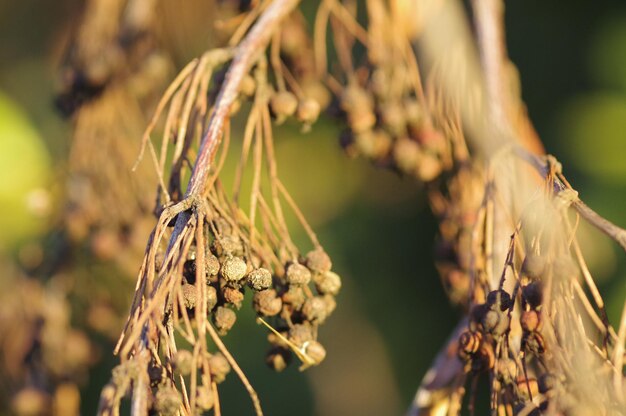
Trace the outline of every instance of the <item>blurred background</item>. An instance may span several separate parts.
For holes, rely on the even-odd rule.
[[[267,415],[367,415],[400,414],[407,408],[424,373],[456,322],[458,313],[450,307],[435,270],[432,255],[437,225],[430,213],[423,193],[414,182],[345,156],[338,145],[339,128],[329,119],[323,119],[308,134],[300,136],[296,125],[281,126],[276,148],[280,174],[334,260],[334,269],[345,279],[336,313],[322,329],[320,338],[329,353],[324,365],[300,374],[294,365],[279,375],[264,366],[266,330],[255,324],[251,308],[244,308],[235,327],[224,340],[260,394]],[[556,1],[506,2],[507,41],[510,55],[521,75],[524,101],[548,152],[558,156],[566,175],[588,205],[613,222],[626,226],[626,5],[618,0],[593,3],[572,0],[567,7]],[[64,192],[72,124],[56,112],[53,102],[59,87],[58,64],[68,30],[80,17],[82,1],[0,0],[0,264],[0,289],[5,297],[17,290],[13,276],[35,269],[32,279],[50,288],[37,266],[49,251],[61,252],[56,235]],[[107,318],[107,308],[93,312],[85,292],[71,290],[72,284],[58,278],[68,296],[63,308],[75,313],[65,319],[85,329],[81,335],[70,333],[61,343],[72,339],[88,344],[89,371],[80,376],[81,414],[94,414],[101,387],[108,381],[115,359],[110,352],[122,322],[113,320],[109,326],[93,324]],[[626,255],[596,231],[583,227],[581,242],[608,306],[610,320],[617,324],[626,293]],[[108,308],[127,308],[134,284],[134,271],[83,258],[74,250],[72,264],[81,264],[79,276],[99,291],[108,291]],[[223,413],[227,415],[252,413],[252,407],[237,377],[229,377],[221,388]],[[210,33],[199,33],[194,42],[181,44],[176,70],[210,45]],[[0,373],[0,395],[14,392],[6,374]],[[33,289],[23,299],[47,303],[47,297]],[[0,318],[9,316],[10,302],[0,308]],[[149,226],[137,238],[147,240]]]

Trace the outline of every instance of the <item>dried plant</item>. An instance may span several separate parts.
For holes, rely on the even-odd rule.
[[[307,132],[325,109],[345,127],[339,141],[349,156],[364,155],[376,165],[414,178],[424,189],[440,224],[435,261],[447,294],[464,316],[423,380],[409,413],[417,415],[458,415],[469,395],[467,407],[473,414],[477,379],[488,378],[492,415],[625,414],[624,345],[626,338],[626,309],[617,330],[608,322],[602,299],[580,248],[576,231],[581,220],[591,223],[626,249],[626,232],[598,215],[579,199],[555,158],[546,155],[524,109],[515,72],[503,46],[502,5],[499,0],[474,0],[471,4],[474,31],[469,30],[460,1],[324,0],[318,5],[311,31],[295,0],[227,2],[220,28],[231,37],[187,64],[165,90],[142,136],[134,183],[123,175],[136,154],[128,144],[138,140],[137,128],[168,66],[165,52],[157,49],[156,0],[111,1],[91,0],[71,53],[63,108],[76,112],[75,139],[70,160],[68,231],[78,242],[88,238],[95,254],[106,260],[131,229],[148,223],[151,210],[157,217],[140,264],[130,313],[116,347],[120,362],[102,392],[98,414],[117,415],[123,398],[130,397],[132,415],[220,413],[218,386],[232,369],[248,391],[256,414],[262,414],[260,398],[221,339],[236,323],[247,292],[270,345],[266,363],[281,372],[295,355],[303,369],[322,363],[327,352],[318,339],[318,329],[333,312],[342,282],[318,239],[280,179],[274,149],[273,126],[293,117]],[[222,176],[231,141],[242,143],[232,191],[224,188]],[[294,215],[311,241],[307,248],[294,244],[285,216]],[[156,206],[152,208],[144,190],[157,184]]]

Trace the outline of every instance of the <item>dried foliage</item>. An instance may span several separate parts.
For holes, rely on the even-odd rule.
[[[479,66],[467,46],[469,35],[451,29],[449,53],[437,53],[434,24],[451,2],[384,0],[320,1],[311,30],[295,0],[222,2],[219,33],[229,39],[185,65],[157,102],[173,51],[165,52],[159,45],[176,45],[172,38],[159,43],[159,35],[173,30],[155,16],[160,3],[154,0],[90,0],[67,58],[61,107],[74,115],[75,130],[69,166],[67,232],[74,244],[87,244],[98,259],[109,260],[122,250],[131,253],[117,266],[132,270],[140,263],[131,309],[115,351],[121,360],[102,392],[98,414],[117,415],[123,398],[130,397],[132,414],[194,415],[210,411],[220,415],[219,384],[234,371],[249,393],[256,414],[263,414],[259,397],[221,338],[236,325],[239,309],[250,303],[268,337],[267,365],[280,372],[296,357],[302,370],[320,364],[327,355],[317,331],[334,311],[342,279],[332,271],[332,262],[279,177],[272,127],[292,118],[306,131],[310,130],[324,110],[345,126],[339,141],[349,156],[365,156],[377,166],[414,178],[424,189],[440,224],[436,252],[437,267],[449,299],[465,315],[422,382],[410,414],[457,415],[465,404],[473,413],[477,379],[488,378],[493,415],[558,415],[625,414],[626,398],[623,373],[626,315],[617,330],[609,324],[602,300],[581,251],[576,232],[580,220],[588,221],[624,246],[626,232],[598,216],[577,197],[554,157],[541,155],[541,146],[526,116],[503,45],[500,3],[495,0],[472,2]],[[27,386],[14,396],[14,407],[50,403],[50,392],[71,396],[88,361],[85,351],[68,354],[67,362],[45,360],[58,349],[54,336],[82,336],[70,328],[61,295],[56,312],[34,306],[22,311],[29,325],[5,331],[29,333],[14,337],[32,347],[1,346],[9,359],[30,350],[27,370],[52,377],[41,390],[20,368],[5,367],[7,372]],[[233,190],[226,190],[221,179],[232,140],[242,143]],[[295,245],[287,224],[287,215],[295,216],[311,242],[306,248]],[[40,284],[24,279],[24,290],[47,296]],[[158,217],[141,257],[143,232],[153,224],[152,214]],[[426,56],[418,61],[417,40]],[[233,120],[243,120],[243,129],[232,127]],[[148,108],[155,110],[151,119],[143,117]],[[464,45],[454,45],[455,34]]]

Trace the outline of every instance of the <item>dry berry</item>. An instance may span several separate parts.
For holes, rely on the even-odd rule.
[[[292,116],[295,112],[298,105],[298,101],[294,94],[290,92],[286,91],[276,92],[271,98],[270,101],[270,107],[272,112],[276,117],[279,123],[283,121],[288,117]]]
[[[376,122],[376,117],[373,111],[367,108],[363,107],[359,107],[350,111],[348,114],[348,123],[353,132],[358,133],[362,133],[369,130],[375,126]]]
[[[208,361],[210,374],[213,380],[217,383],[221,383],[226,378],[227,374],[231,371],[231,367],[227,360],[221,352],[217,352],[210,357]]]
[[[154,405],[155,409],[162,415],[167,416],[172,416],[177,415],[182,403],[180,395],[174,387],[170,386],[160,386],[156,394]]]
[[[214,397],[213,392],[210,385],[204,385],[199,386],[197,391],[196,400],[196,406],[200,412],[210,410],[214,405]]]
[[[313,273],[324,273],[330,271],[332,267],[332,263],[330,258],[326,252],[320,247],[315,249],[308,252],[305,259],[306,265]]]
[[[316,297],[309,298],[305,301],[303,306],[302,311],[306,319],[311,322],[323,323],[328,315],[326,302],[323,297],[315,296]]]
[[[214,276],[218,274],[220,268],[220,264],[218,258],[214,255],[212,253],[208,253],[208,254],[205,259],[205,273],[209,276]]]
[[[337,274],[331,271],[327,271],[314,277],[314,281],[316,286],[317,291],[321,294],[327,294],[335,296],[339,293],[342,284],[341,279]]]
[[[429,152],[424,152],[421,157],[419,162],[417,166],[417,175],[420,180],[424,182],[429,182],[437,178],[441,174],[443,167],[441,162],[438,156]]]
[[[318,118],[321,110],[320,105],[315,99],[308,98],[299,102],[297,109],[297,119],[301,122],[309,125],[315,122]]]
[[[268,289],[255,293],[253,297],[253,307],[258,314],[264,316],[272,316],[276,315],[280,312],[282,308],[283,302],[280,297],[278,297],[274,289]]]
[[[272,283],[272,276],[269,270],[262,268],[252,270],[248,275],[247,280],[248,285],[255,291],[260,291],[265,290],[271,287]]]
[[[314,332],[312,326],[306,323],[301,324],[296,324],[291,327],[289,331],[288,339],[296,345],[301,347],[305,342],[314,340]]]
[[[520,319],[520,325],[524,331],[532,332],[539,331],[542,325],[540,313],[534,310],[530,310],[522,312]]]
[[[221,268],[221,274],[224,279],[229,282],[237,282],[241,280],[246,274],[247,270],[247,266],[244,260],[238,257],[229,257],[222,263]]]
[[[414,141],[404,137],[396,140],[393,150],[393,156],[397,166],[402,172],[409,173],[414,173],[422,157],[422,153],[418,144]]]
[[[327,294],[322,296],[323,301],[324,300],[326,308],[326,313],[327,317],[331,315],[334,311],[336,308],[337,304],[335,299],[333,295],[332,295]]]
[[[244,294],[238,289],[227,286],[222,289],[223,293],[224,300],[228,303],[232,304],[238,309],[240,309],[244,298]]]
[[[197,290],[195,286],[190,284],[184,284],[181,287],[181,289],[185,306],[188,309],[192,309],[196,306],[197,298]]]
[[[288,365],[291,360],[291,355],[290,351],[284,348],[276,347],[271,349],[268,353],[266,357],[266,362],[269,367],[275,371],[280,372],[284,370]]]
[[[325,359],[326,355],[326,351],[322,344],[317,341],[309,341],[306,345],[304,350],[306,355],[314,361],[314,365],[318,365]]]
[[[188,375],[191,373],[193,364],[193,355],[190,351],[186,350],[178,350],[175,355],[173,364],[178,371],[183,375]]]
[[[233,256],[240,256],[244,254],[243,245],[241,240],[238,236],[230,234],[226,234],[218,238],[213,241],[212,246],[212,251],[218,256],[232,255]]]
[[[482,325],[485,331],[491,334],[496,337],[500,336],[505,333],[509,326],[510,320],[507,314],[501,311],[497,310],[489,310],[485,315],[482,321]]]
[[[214,322],[219,334],[223,336],[227,334],[229,330],[233,327],[236,321],[236,315],[234,311],[226,307],[221,306],[216,309],[213,318]]]
[[[543,284],[539,281],[534,281],[523,287],[522,291],[522,295],[523,299],[532,309],[536,309],[540,307],[542,303],[543,297]]]
[[[306,285],[310,282],[311,278],[311,273],[309,269],[305,266],[298,263],[294,263],[289,265],[286,272],[286,278],[287,282],[291,285],[298,286],[302,286]]]

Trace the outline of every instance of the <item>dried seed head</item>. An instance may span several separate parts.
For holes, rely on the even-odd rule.
[[[443,169],[442,163],[439,157],[429,152],[424,152],[417,166],[417,175],[420,180],[424,182],[429,182],[437,178],[441,173]]]
[[[286,273],[286,279],[289,284],[295,286],[302,286],[306,285],[310,282],[311,278],[311,273],[309,269],[305,266],[298,263],[293,263],[288,266]]]
[[[462,356],[466,356],[477,352],[481,344],[482,340],[482,334],[476,331],[466,330],[460,334],[459,339],[459,352]]]
[[[540,307],[542,303],[543,297],[543,284],[539,281],[534,281],[523,287],[522,291],[522,295],[524,300],[532,309],[536,309]]]
[[[333,313],[337,306],[336,301],[333,295],[327,294],[322,296],[323,299],[326,305],[326,309],[327,317],[331,315]]]
[[[242,256],[244,252],[243,245],[241,240],[238,236],[231,234],[225,234],[218,238],[215,239],[212,244],[212,250],[218,257],[227,255],[238,256]]]
[[[264,316],[272,316],[276,315],[280,312],[282,308],[283,302],[279,296],[278,298],[275,289],[268,289],[255,293],[253,297],[253,308],[259,315]]]
[[[158,388],[155,399],[154,406],[158,413],[164,416],[172,416],[177,415],[182,403],[180,395],[176,389],[171,386],[163,385]]]
[[[397,166],[402,172],[409,173],[415,172],[417,167],[420,162],[422,157],[422,153],[417,142],[414,141],[405,137],[401,137],[395,142],[393,150],[393,156]]]
[[[298,101],[294,94],[288,91],[282,91],[274,94],[273,95],[270,100],[270,106],[272,113],[276,116],[278,121],[281,122],[286,118],[292,116],[295,112],[298,105]]]
[[[311,98],[307,98],[299,102],[297,109],[297,114],[296,114],[298,121],[309,125],[315,122],[318,118],[321,110],[320,105],[317,101]]]
[[[330,271],[332,267],[332,263],[330,258],[322,248],[319,247],[315,249],[310,251],[306,255],[306,266],[314,273],[324,273]]]
[[[358,133],[362,133],[371,129],[375,126],[376,122],[376,117],[375,113],[371,110],[365,107],[358,107],[348,112],[348,124],[353,132]]]
[[[229,330],[233,327],[236,321],[236,315],[234,311],[226,307],[221,306],[216,309],[214,314],[213,319],[219,334],[223,336],[227,334]]]
[[[213,286],[207,286],[207,312],[211,312],[218,302],[217,291]]]
[[[306,299],[302,308],[302,311],[306,319],[311,322],[322,323],[324,322],[328,315],[327,308],[327,304],[323,297],[319,296],[316,296],[311,298]]]
[[[289,331],[288,339],[292,342],[300,348],[305,342],[314,340],[314,333],[313,329],[311,325],[307,323],[301,324],[296,324],[291,327]]]
[[[525,311],[521,313],[520,320],[520,324],[523,330],[529,332],[533,332],[541,330],[542,323],[541,318],[541,314],[534,310],[528,310],[530,311]]]
[[[248,97],[252,96],[255,92],[256,87],[256,83],[254,79],[251,75],[247,74],[243,77],[240,87],[240,91],[244,96]]]
[[[501,311],[497,310],[489,310],[483,318],[482,323],[484,330],[489,333],[496,337],[498,337],[505,333],[508,328],[509,328],[510,320],[507,314]]]
[[[504,290],[495,290],[490,292],[487,296],[487,300],[486,304],[492,309],[498,309],[498,307],[502,311],[509,309],[512,305],[512,301],[510,295]]]
[[[291,352],[284,348],[276,347],[271,349],[268,353],[266,357],[266,362],[268,366],[276,372],[280,372],[284,370],[288,365],[291,360]]]
[[[272,286],[272,276],[269,270],[262,268],[258,268],[253,270],[248,274],[247,281],[248,285],[255,291],[260,291],[268,289]]]
[[[301,85],[304,95],[313,99],[318,103],[321,109],[325,109],[329,104],[332,98],[330,93],[323,83],[318,81],[308,81]]]
[[[193,355],[190,351],[186,350],[178,350],[175,355],[173,363],[176,369],[183,375],[189,375],[193,368]]]
[[[246,274],[247,270],[247,266],[244,260],[238,257],[230,257],[225,259],[221,266],[221,274],[224,279],[229,282],[237,282],[241,280]]]
[[[241,308],[244,297],[244,294],[238,289],[227,286],[222,289],[224,300],[228,303],[233,304],[237,309]]]
[[[185,283],[181,287],[181,289],[185,306],[188,309],[192,309],[196,306],[197,296],[197,290],[195,286],[190,284]]]
[[[221,352],[217,352],[210,357],[208,361],[210,374],[212,378],[212,380],[219,384],[226,379],[227,374],[231,371],[231,367],[227,360]]]
[[[297,309],[297,310],[301,309],[303,304],[306,299],[304,292],[302,287],[296,286],[291,286],[288,290],[281,295],[282,300],[284,304],[290,305],[293,309]]]
[[[316,287],[317,291],[321,294],[326,294],[336,296],[339,292],[341,288],[341,278],[335,273],[331,271],[328,271],[321,274],[315,275],[314,280]]]
[[[541,279],[545,271],[546,263],[545,258],[541,256],[531,253],[529,253],[524,260],[522,266],[522,273],[532,280],[536,280]]]
[[[220,264],[218,258],[214,255],[212,253],[208,253],[206,257],[205,258],[205,273],[209,276],[214,276],[218,274],[220,268]]]
[[[197,391],[196,400],[196,406],[201,412],[209,410],[213,408],[214,404],[214,397],[213,392],[210,385],[204,385],[199,386]]]
[[[317,341],[309,341],[306,345],[304,351],[306,355],[314,361],[314,365],[318,365],[325,359],[326,355],[326,351],[322,344]]]

